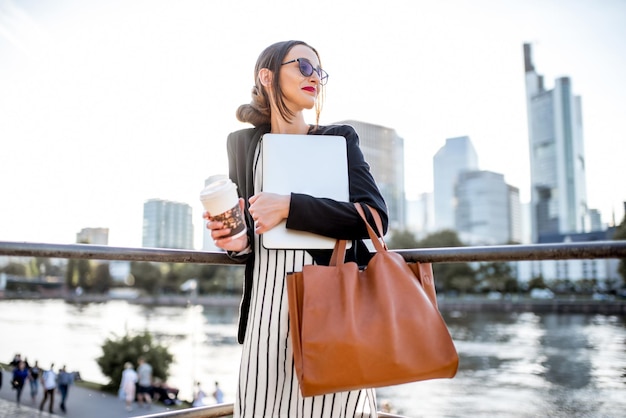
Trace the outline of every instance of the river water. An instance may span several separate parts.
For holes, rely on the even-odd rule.
[[[624,417],[626,409],[626,317],[598,315],[472,312],[468,313],[456,312],[445,316],[460,356],[460,369],[455,379],[435,380],[377,389],[379,403],[388,401],[396,413],[412,417]],[[106,381],[94,359],[101,355],[101,346],[105,339],[133,332],[150,331],[158,342],[167,346],[175,358],[168,383],[179,388],[181,399],[191,399],[194,381],[200,381],[209,392],[215,381],[219,381],[228,403],[234,401],[240,351],[236,338],[237,307],[147,307],[119,301],[78,305],[56,300],[32,301],[0,301],[0,360],[8,363],[17,352],[45,367],[54,362],[58,367],[65,363],[69,370],[79,371],[84,379],[102,383]]]

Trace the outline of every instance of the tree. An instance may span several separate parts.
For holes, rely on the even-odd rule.
[[[67,264],[65,280],[66,286],[70,289],[80,287],[86,290],[90,289],[92,285],[92,273],[90,260],[86,259],[69,259]]]
[[[52,263],[50,259],[46,257],[36,257],[32,259],[33,266],[32,270],[35,275],[58,276],[62,276],[63,272],[61,267]]]
[[[25,265],[19,263],[13,262],[9,262],[6,266],[2,268],[2,272],[3,272],[9,275],[20,276],[25,277],[26,275],[27,269]]]
[[[411,249],[419,247],[419,241],[415,238],[414,234],[407,230],[401,230],[397,231],[393,231],[391,237],[387,243],[389,249]]]
[[[101,263],[96,266],[93,276],[92,291],[96,293],[107,293],[110,289],[112,285],[112,278],[110,274],[109,267],[108,263]]]
[[[511,280],[513,279],[512,268],[508,263],[500,262],[490,262],[488,263],[484,263],[480,265],[477,271],[477,275],[480,282],[482,282],[484,290],[495,291],[503,292],[508,290],[506,286],[511,286]]]
[[[76,262],[76,269],[78,280],[78,285],[84,289],[89,290],[91,289],[92,281],[92,277],[91,264],[90,260],[86,259],[78,259]]]
[[[544,289],[548,288],[548,287],[542,275],[539,275],[534,277],[528,281],[528,289],[529,291],[536,288],[539,289]]]
[[[425,248],[457,247],[461,247],[465,245],[460,241],[456,232],[452,230],[444,230],[431,234],[426,237],[419,242],[419,246]]]
[[[474,287],[475,283],[475,273],[471,266],[467,263],[435,263],[433,266],[433,272],[438,290],[448,291],[453,290],[464,292]],[[418,243],[418,248],[434,248],[457,247],[464,246],[455,231],[451,230],[444,230],[429,235]]]
[[[161,270],[157,264],[148,262],[131,262],[131,273],[135,280],[134,285],[136,287],[144,290],[150,294],[158,294],[161,289],[163,277]]]
[[[136,368],[138,358],[142,357],[153,367],[153,376],[162,379],[163,381],[167,380],[170,365],[173,361],[173,356],[166,347],[156,344],[153,340],[149,331],[142,334],[132,336],[127,334],[118,339],[107,338],[102,346],[102,356],[96,359],[96,361],[104,375],[111,379],[105,386],[105,388],[114,392],[119,386],[125,362],[131,362]]]

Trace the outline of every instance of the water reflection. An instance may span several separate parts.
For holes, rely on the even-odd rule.
[[[446,319],[460,355],[460,368],[456,379],[413,383],[379,390],[379,398],[389,399],[396,407],[396,411],[414,417],[488,417],[532,417],[541,416],[564,417],[622,417],[626,402],[623,395],[626,382],[624,378],[626,334],[624,318],[600,316],[563,314],[538,315],[531,313],[468,313],[452,312]]]
[[[623,317],[595,315],[473,312],[453,312],[445,316],[460,356],[460,368],[457,378],[413,383],[378,390],[379,401],[389,400],[396,412],[412,417],[528,417],[543,416],[566,417],[621,417],[626,407],[624,392],[626,384],[626,325]],[[105,379],[94,360],[101,354],[100,347],[106,338],[126,332],[150,331],[159,343],[167,345],[175,357],[169,383],[180,388],[183,399],[191,398],[194,381],[199,380],[208,388],[216,379],[224,389],[227,401],[234,400],[240,352],[236,339],[237,306],[206,308],[191,305],[186,307],[144,307],[117,301],[99,304],[73,305],[58,301],[1,301],[0,306],[0,358],[7,362],[17,351],[41,362],[67,363],[69,368],[79,370],[84,378],[103,383]]]

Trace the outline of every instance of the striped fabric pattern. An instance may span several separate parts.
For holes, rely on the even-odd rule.
[[[287,418],[325,418],[376,417],[376,403],[374,389],[336,393],[327,395],[303,398],[300,392],[298,381],[295,373],[289,328],[288,303],[285,285],[285,275],[292,271],[301,271],[302,265],[314,263],[311,256],[304,250],[266,250],[262,244],[262,236],[255,235],[255,248],[254,285],[246,335],[242,350],[239,381],[235,403],[234,418],[255,418],[282,417]],[[260,147],[257,147],[254,171],[255,191],[261,190],[261,168]]]

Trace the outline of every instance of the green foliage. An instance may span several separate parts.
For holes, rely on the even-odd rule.
[[[539,289],[544,289],[548,288],[548,287],[542,275],[541,275],[534,277],[528,281],[528,289],[529,291],[536,288]]]
[[[112,278],[110,274],[109,267],[108,263],[101,263],[97,265],[93,274],[93,282],[91,287],[91,291],[97,293],[107,293],[112,285]]]
[[[77,259],[76,262],[76,270],[78,278],[78,286],[79,286],[86,290],[90,290],[92,283],[92,276],[91,261],[87,259]]]
[[[399,231],[393,231],[391,238],[387,241],[388,249],[413,249],[418,247],[419,243],[414,234],[407,230],[401,230]]]
[[[242,290],[243,286],[244,270],[244,266],[203,266],[206,267],[218,267],[208,276],[205,271],[200,275],[199,288],[199,292],[203,294],[217,293],[228,294],[239,294]]]
[[[513,278],[513,271],[511,267],[508,263],[500,262],[492,262],[488,263],[484,263],[480,265],[476,273],[478,278],[481,283],[483,290],[488,291],[495,291],[504,292],[508,290],[507,288],[517,287],[513,284],[517,281]]]
[[[419,242],[419,247],[428,248],[455,247],[461,247],[465,245],[460,241],[456,232],[452,230],[443,230],[438,232],[431,234],[426,237]]]
[[[50,259],[45,257],[35,257],[33,260],[36,267],[36,271],[38,275],[53,276],[62,276],[63,272],[61,267],[52,263]]]
[[[69,259],[67,264],[65,278],[66,286],[70,289],[80,287],[86,291],[90,291],[93,284],[93,275],[91,261],[87,259]]]
[[[471,266],[467,263],[435,263],[433,266],[433,272],[435,279],[436,286],[439,291],[449,291],[453,290],[462,292],[474,288],[476,282],[475,273]]]
[[[237,293],[241,292],[243,281],[243,266],[225,266],[189,263],[170,263],[166,264],[142,262],[132,262],[131,267],[131,273],[134,279],[134,286],[154,295],[165,293],[173,294],[180,293],[180,287],[186,280],[193,279],[198,281],[198,294],[221,293]]]
[[[476,283],[475,273],[471,266],[467,263],[433,263],[433,270],[436,286],[439,291],[446,291],[455,290],[464,293],[474,288]],[[428,235],[418,243],[418,248],[435,248],[458,247],[465,246],[458,237],[457,233],[452,230],[444,230]]]
[[[76,261],[78,260],[72,259],[68,259],[65,275],[65,282],[68,289],[72,289],[76,287],[77,285],[77,280],[75,277],[75,271]]]
[[[169,368],[173,360],[173,356],[166,347],[159,345],[154,342],[150,333],[146,332],[142,334],[131,336],[127,334],[118,339],[106,339],[102,347],[102,356],[96,359],[96,361],[104,375],[111,379],[104,388],[114,391],[118,389],[125,362],[131,362],[136,369],[138,358],[142,356],[153,367],[153,377],[162,379],[163,381],[167,380]]]
[[[158,265],[154,263],[146,262],[131,262],[131,273],[135,281],[135,287],[146,290],[150,294],[156,295],[156,294],[160,293],[163,282],[163,275]]]
[[[26,277],[27,270],[25,265],[19,263],[13,262],[11,262],[4,266],[1,271],[9,275],[19,276]]]

